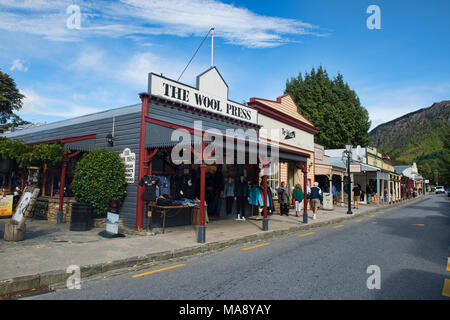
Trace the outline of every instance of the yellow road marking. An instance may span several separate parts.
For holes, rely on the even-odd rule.
[[[378,224],[378,222],[374,221],[370,223],[374,224]]]
[[[368,217],[375,217],[375,215],[371,215]]]
[[[244,251],[249,250],[263,246],[269,245],[269,243],[264,243],[260,244],[253,246],[241,249],[242,250]]]
[[[135,278],[151,274],[155,273],[172,269],[180,267],[185,266],[185,264],[178,264],[180,265],[176,265],[159,269],[150,271],[148,272],[143,273],[134,275],[131,277]]]
[[[450,279],[445,279],[444,282],[443,290],[442,291],[442,295],[448,297],[450,297]]]
[[[413,224],[413,226],[424,226],[424,224]]]
[[[359,220],[355,220],[355,222],[360,222],[364,220],[362,219],[357,219]]]
[[[337,228],[344,227],[344,225],[336,225],[338,226],[334,226],[333,228]]]
[[[298,236],[298,237],[302,237],[315,234],[315,232],[309,232],[311,233],[307,233],[299,235]]]

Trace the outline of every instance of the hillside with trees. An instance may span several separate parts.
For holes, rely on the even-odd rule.
[[[450,100],[432,104],[434,105],[408,114],[378,126],[370,132],[370,145],[377,147],[380,152],[387,154],[395,161],[399,164],[403,164],[408,165],[416,162],[419,168],[420,173],[427,179],[434,183],[436,172],[439,172],[439,181],[450,181],[448,177],[448,170],[450,118]],[[447,177],[445,180],[445,172],[447,172]]]
[[[313,67],[310,73],[305,73],[304,77],[301,73],[295,78],[292,78],[286,82],[286,87],[285,92],[291,95],[298,107],[299,112],[314,124],[319,131],[314,141],[322,145],[327,149],[344,148],[348,138],[355,145],[368,146],[369,142],[369,136],[368,131],[371,124],[367,110],[361,104],[357,95],[343,79],[343,75],[339,74],[332,79],[328,76],[327,71],[320,66],[316,71]]]

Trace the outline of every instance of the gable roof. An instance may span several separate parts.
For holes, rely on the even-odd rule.
[[[312,122],[308,120],[305,116],[300,113],[296,104],[290,94],[285,94],[277,98],[276,101],[254,97],[249,100],[248,106],[256,108],[262,114],[272,117],[274,113],[280,115],[281,112],[281,117],[297,123],[303,128],[307,127],[315,133],[317,133],[317,130]]]
[[[213,66],[203,72],[196,77],[197,89],[199,89],[198,82],[199,84],[199,79],[204,75],[214,69],[220,77],[223,82],[227,88],[229,88],[226,82],[223,78],[218,69],[214,66]]]

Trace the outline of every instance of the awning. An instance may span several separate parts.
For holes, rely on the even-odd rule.
[[[70,142],[64,143],[64,148],[71,150],[90,151],[95,149],[96,145],[96,139],[94,138],[90,139],[88,139]]]
[[[300,154],[292,153],[280,150],[279,153],[279,159],[281,160],[285,160],[299,162],[305,162],[307,161],[307,157],[299,155]]]
[[[365,171],[372,172],[380,171],[381,169],[376,167],[365,164],[362,164],[361,162],[361,171]]]
[[[172,147],[178,144],[180,140],[176,141],[172,141],[171,139],[174,129],[160,125],[151,123],[146,123],[146,137],[145,148],[155,148]],[[190,138],[189,141],[187,141],[183,144],[190,145],[194,142]]]
[[[172,147],[181,143],[181,146],[186,146],[193,145],[197,143],[196,139],[194,139],[190,133],[189,137],[179,137],[177,141],[172,141],[172,133],[176,130],[162,125],[151,123],[146,123],[146,137],[145,148],[159,148]],[[259,142],[248,137],[246,137],[245,150],[246,153],[254,153],[258,151],[257,147],[266,146],[269,154],[270,154],[270,145],[264,142]],[[237,151],[238,149],[238,143],[235,139],[234,144],[234,150]],[[226,148],[227,141],[223,140],[223,147]],[[254,143],[249,147],[249,142]],[[210,143],[209,141],[204,143],[207,145]],[[230,137],[234,139],[237,137]],[[224,137],[228,137],[225,134]]]

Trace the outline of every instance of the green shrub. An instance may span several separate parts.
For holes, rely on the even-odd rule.
[[[122,201],[126,194],[125,167],[118,153],[104,149],[97,149],[85,154],[77,164],[72,186],[76,202],[90,204],[94,210],[94,215],[100,216],[106,214],[108,207],[109,199]]]

